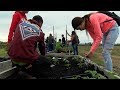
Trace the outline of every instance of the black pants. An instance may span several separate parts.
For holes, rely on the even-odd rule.
[[[48,59],[44,56],[40,56],[37,61],[35,61],[32,65],[32,75],[38,78],[46,78],[52,76],[52,70],[50,66],[51,64],[50,60]]]
[[[36,59],[36,61],[32,63],[32,67],[28,69],[24,68],[28,65],[22,66],[18,66],[17,64],[18,69],[19,67],[20,69],[21,70],[33,76],[33,77],[40,78],[47,78],[52,76],[52,70],[50,66],[51,64],[50,60],[48,59],[44,56],[40,56],[38,59],[37,61]]]
[[[49,44],[49,51],[52,51],[53,49],[53,44]]]

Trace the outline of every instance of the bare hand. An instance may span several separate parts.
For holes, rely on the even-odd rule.
[[[85,57],[88,58],[92,58],[93,57],[93,53],[91,52],[87,52],[89,53],[85,53]]]
[[[26,67],[24,68],[28,69],[32,67],[31,63],[30,65],[29,65]]]

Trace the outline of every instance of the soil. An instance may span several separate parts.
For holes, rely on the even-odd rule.
[[[91,63],[86,63],[84,59],[76,57],[72,57],[74,56],[66,58],[55,57],[53,58],[54,57],[49,57],[49,58],[51,61],[52,65],[51,69],[48,69],[51,71],[47,71],[40,74],[44,76],[42,76],[36,77],[39,79],[108,79],[108,77],[100,71],[97,69],[96,71],[94,65],[90,64]],[[18,77],[18,76],[14,76],[17,75],[19,74],[14,74],[10,77],[6,79],[12,79],[13,77],[15,78],[13,79],[18,79],[16,78],[15,77]],[[22,75],[23,78],[23,76],[27,78],[26,75],[27,77],[27,75],[23,73]],[[20,77],[21,77],[20,75],[19,78]]]
[[[90,79],[107,79],[108,77],[103,74],[104,73],[98,70],[95,70],[95,69],[94,65],[87,63],[86,63],[84,59],[80,57],[76,57],[72,56],[73,57],[68,57],[64,58],[60,56],[66,56],[62,53],[58,55],[57,54],[53,54],[55,55],[54,59],[52,55],[51,56],[47,56],[51,62],[52,63],[52,67],[49,67],[52,69],[49,69],[50,71],[45,72],[40,75],[43,75],[37,78],[41,79],[45,79],[43,78],[48,79],[85,79],[83,78]],[[115,72],[120,75],[120,65],[119,67],[120,63],[120,57],[113,56],[112,59],[113,57],[113,67]],[[17,77],[21,77],[23,78],[24,75],[24,77],[26,76],[27,78],[27,74],[23,73],[22,76],[20,75],[21,76],[17,76],[20,74],[15,74],[14,72],[14,74],[7,78],[8,79],[17,79]],[[0,58],[1,61],[5,61],[9,59],[10,58]],[[100,58],[102,59],[102,57],[100,54]]]

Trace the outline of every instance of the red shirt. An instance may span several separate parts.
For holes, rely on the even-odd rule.
[[[10,41],[11,41],[13,37],[13,33],[14,33],[17,26],[17,25],[22,18],[27,19],[25,13],[24,12],[16,11],[13,16],[11,24],[9,31],[8,39],[8,43],[10,43]]]
[[[97,48],[102,40],[103,36],[103,34],[104,34],[108,31],[115,25],[116,21],[114,19],[113,21],[112,18],[102,13],[95,13],[91,15],[89,19],[90,21],[87,26],[87,30],[92,38],[93,39],[93,43],[91,48],[90,51],[91,52],[93,52],[94,53]],[[103,22],[107,20],[112,20],[112,21],[107,22],[103,23]]]
[[[20,22],[16,29],[14,30],[16,30],[12,41],[11,42],[9,46],[8,55],[10,56],[11,60],[13,60],[17,62],[29,63],[30,64],[34,62],[36,60],[38,60],[39,54],[36,48],[36,44],[39,43],[40,45],[40,49],[39,49],[42,54],[45,54],[45,47],[44,38],[44,34],[38,25],[34,24],[30,24],[30,22],[26,20],[22,21],[20,21]]]

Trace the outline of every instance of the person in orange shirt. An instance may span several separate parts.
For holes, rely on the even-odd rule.
[[[9,31],[8,40],[8,44],[11,42],[16,28],[21,19],[26,19],[27,21],[27,18],[25,14],[29,12],[30,11],[15,11],[15,13],[13,15],[11,25]]]
[[[104,63],[107,70],[112,71],[113,71],[113,68],[111,56],[111,52],[117,39],[119,34],[119,30],[118,25],[115,20],[112,20],[114,19],[102,13],[95,12],[95,13],[88,14],[82,17],[77,17],[73,18],[72,23],[72,27],[77,30],[85,30],[89,33],[93,40],[93,43],[89,52],[84,55],[88,58],[91,58],[98,47],[101,41],[102,41],[103,54],[102,52],[102,54],[104,58]]]

